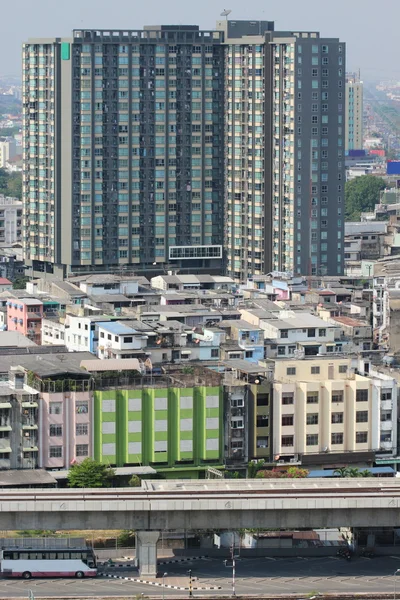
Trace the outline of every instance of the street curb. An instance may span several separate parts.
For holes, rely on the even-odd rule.
[[[190,562],[196,560],[204,560],[209,558],[206,554],[201,556],[197,556],[189,558],[175,559],[160,561],[156,564],[160,565],[186,562]],[[136,567],[135,562],[131,563],[114,563],[111,565],[107,565],[106,561],[101,563],[97,563],[103,566],[107,566],[110,568]],[[134,557],[122,557],[126,560],[135,560]]]
[[[111,574],[98,574],[102,577],[118,579],[122,580],[126,580],[144,584],[150,585],[183,591],[189,591],[190,588],[188,587],[175,586],[166,584],[163,585],[162,583],[144,580],[137,578],[120,576]],[[223,589],[219,586],[199,587],[192,586],[192,590],[204,591],[217,590]]]
[[[175,559],[163,561],[158,562],[158,564],[169,564],[186,562],[190,562],[196,560],[203,560],[209,558],[208,555],[200,555],[202,556],[197,556],[179,559]]]

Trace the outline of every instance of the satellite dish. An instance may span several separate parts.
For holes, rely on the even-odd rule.
[[[226,21],[227,20],[229,15],[232,11],[231,9],[224,9],[220,14],[220,16],[225,17],[226,17]]]

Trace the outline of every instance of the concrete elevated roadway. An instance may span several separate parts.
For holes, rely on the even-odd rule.
[[[141,575],[154,575],[156,567],[156,544],[161,530],[204,530],[208,529],[227,530],[258,528],[279,528],[283,529],[349,527],[400,527],[400,478],[352,478],[343,479],[249,480],[143,481],[141,488],[83,489],[36,489],[0,490],[0,530],[133,529],[137,531],[138,558]]]

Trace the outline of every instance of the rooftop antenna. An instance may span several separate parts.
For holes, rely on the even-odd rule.
[[[230,9],[224,9],[220,14],[220,16],[225,17],[227,21],[228,19],[229,14],[233,11]]]

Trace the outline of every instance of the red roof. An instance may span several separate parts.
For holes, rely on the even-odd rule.
[[[12,285],[11,281],[10,281],[6,278],[4,278],[0,277],[0,285]]]

